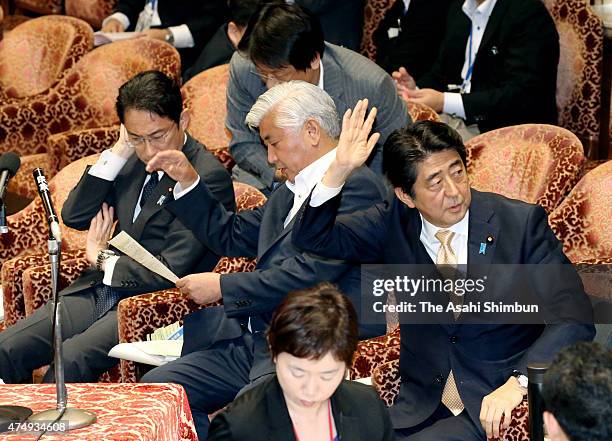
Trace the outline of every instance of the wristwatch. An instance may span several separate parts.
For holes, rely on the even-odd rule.
[[[113,256],[116,256],[116,253],[112,251],[107,249],[103,249],[98,252],[96,262],[96,268],[98,271],[102,271],[102,266],[104,262],[104,261]]]
[[[172,32],[168,30],[166,31],[168,32],[165,36],[165,41],[170,44],[173,45],[174,43],[174,36]]]
[[[523,389],[527,390],[528,386],[528,377],[521,372],[517,370],[514,370],[512,374],[517,380],[519,384]]]

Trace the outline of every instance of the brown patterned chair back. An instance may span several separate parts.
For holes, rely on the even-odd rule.
[[[42,93],[58,81],[62,74],[72,67],[78,60],[93,48],[93,30],[87,23],[76,18],[63,16],[44,16],[24,22],[13,30],[0,42],[0,97],[7,98],[21,98]]]
[[[63,13],[63,0],[14,0],[14,6],[18,9],[29,11],[42,15],[59,14]]]
[[[364,10],[364,26],[360,52],[365,56],[375,61],[376,53],[376,47],[374,43],[373,36],[384,17],[386,12],[394,5],[395,1],[403,1],[401,0],[366,0]]]
[[[21,155],[46,152],[46,139],[51,135],[71,130],[107,126],[119,123],[115,108],[115,103],[119,87],[136,74],[148,70],[157,69],[178,80],[180,76],[180,57],[175,48],[164,42],[148,38],[137,38],[105,45],[86,54],[47,94],[22,100],[17,106],[10,105],[0,106],[0,146],[1,151],[12,150]]]
[[[65,11],[67,15],[79,18],[89,23],[95,29],[100,29],[103,19],[110,15],[117,3],[117,0],[65,0]]]
[[[549,216],[549,223],[557,236],[563,243],[564,252],[573,263],[578,263],[588,261],[610,261],[612,254],[612,161],[608,161],[586,174],[576,185],[569,194]]]
[[[190,109],[191,117],[188,130],[191,135],[206,146],[206,148],[215,154],[229,171],[235,164],[229,153],[228,149],[231,136],[225,125],[226,113],[226,93],[229,76],[229,64],[224,64],[204,71],[194,77],[184,84],[181,90],[183,95],[184,106]]]
[[[430,107],[424,104],[412,102],[406,102],[407,109],[410,116],[413,122],[423,120],[440,121],[439,115]]]
[[[599,117],[601,102],[601,91],[604,34],[602,20],[590,7],[584,0],[543,0],[546,6],[552,16],[559,34],[560,52],[557,81],[557,104],[559,115],[559,125],[571,131],[582,139],[598,139]]]
[[[498,193],[508,197],[539,204],[549,213],[558,205],[560,201],[570,190],[578,179],[584,159],[583,147],[577,137],[567,130],[556,126],[541,124],[525,124],[498,129],[479,135],[466,143],[468,172],[471,183],[475,189]]]

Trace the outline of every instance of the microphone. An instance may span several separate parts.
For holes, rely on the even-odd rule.
[[[19,156],[13,152],[7,152],[0,157],[0,234],[8,233],[8,227],[6,221],[6,213],[5,206],[3,201],[6,188],[11,177],[15,175],[21,164]]]
[[[33,174],[39,195],[40,195],[49,225],[50,231],[50,236],[56,240],[61,242],[61,232],[59,224],[59,219],[55,213],[47,181],[43,171],[40,167],[33,170]]]

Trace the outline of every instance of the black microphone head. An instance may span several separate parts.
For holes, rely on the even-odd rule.
[[[13,177],[20,167],[21,163],[19,156],[13,152],[5,152],[0,158],[0,170],[5,170],[9,171],[10,176]]]

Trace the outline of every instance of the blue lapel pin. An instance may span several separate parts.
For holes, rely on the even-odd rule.
[[[485,255],[486,253],[486,247],[487,247],[486,243],[480,243],[479,255],[480,254]]]
[[[167,197],[163,195],[161,196],[160,197],[157,202],[157,205],[162,206],[166,198]]]

